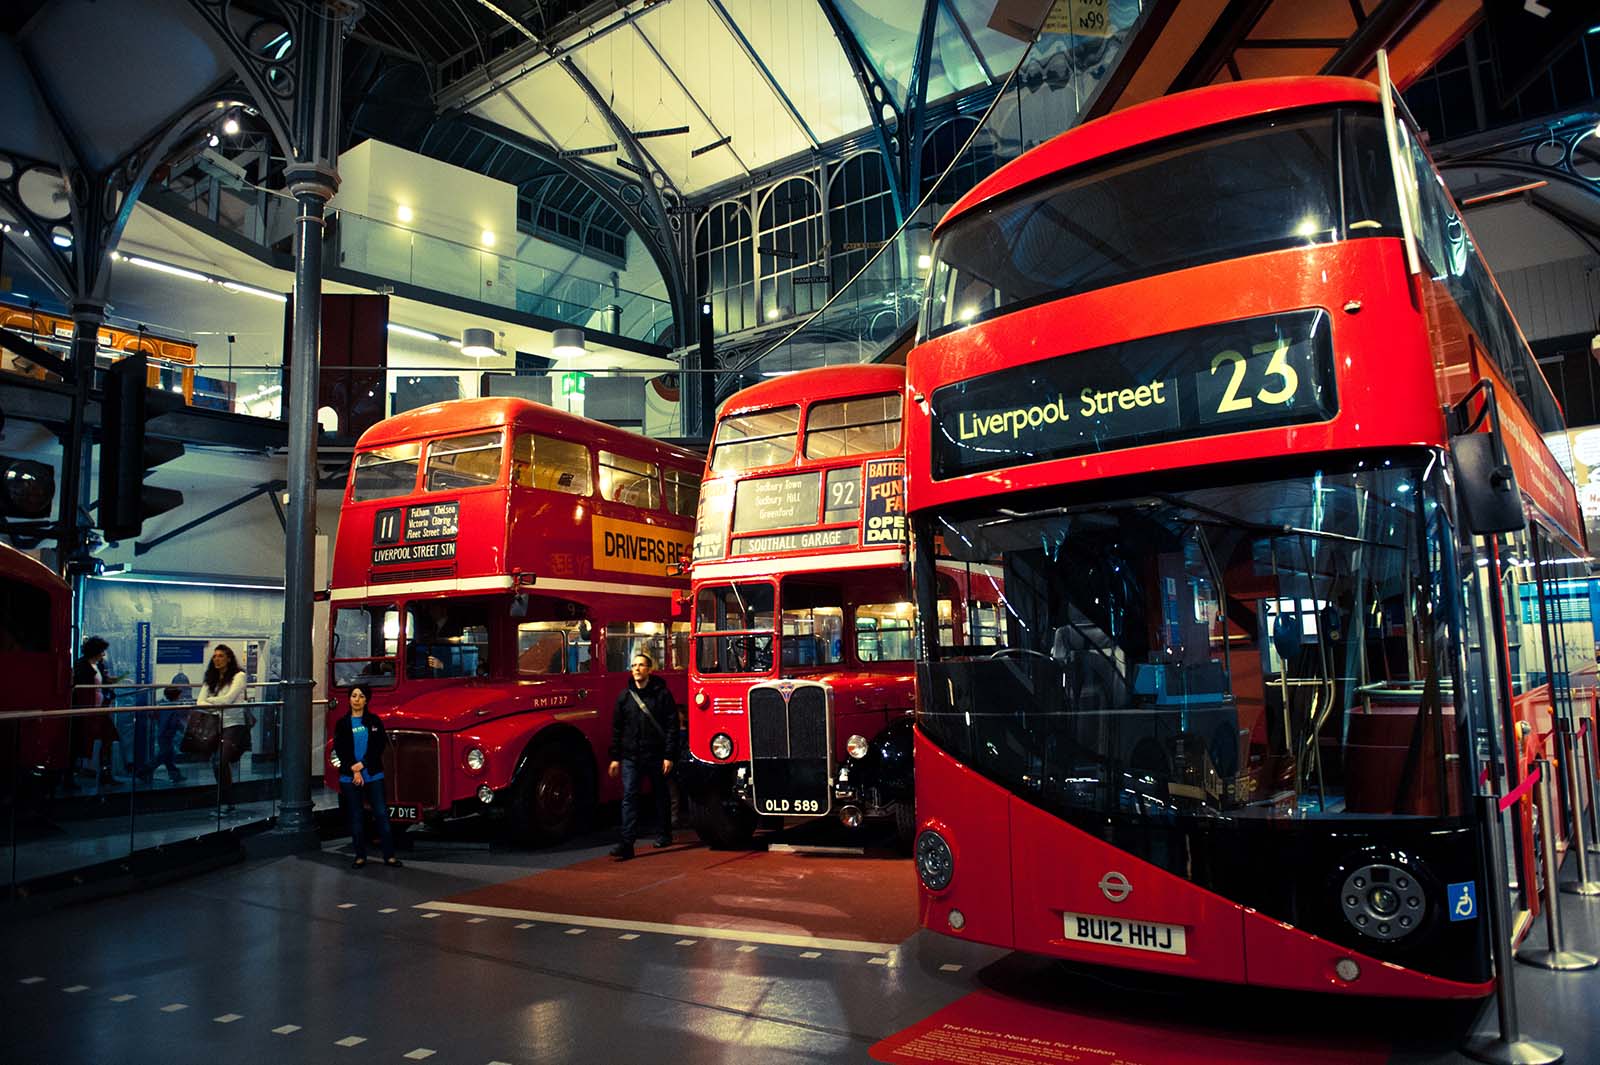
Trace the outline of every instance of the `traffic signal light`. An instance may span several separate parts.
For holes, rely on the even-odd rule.
[[[160,415],[182,407],[182,399],[147,387],[147,359],[143,353],[124,357],[112,365],[104,375],[102,406],[98,524],[107,541],[137,538],[144,520],[179,506],[184,498],[180,491],[144,485],[148,471],[185,453],[183,444],[175,441],[151,439],[146,424]]]
[[[0,513],[8,517],[29,518],[48,518],[53,513],[55,495],[55,474],[52,466],[37,461],[0,456]]]

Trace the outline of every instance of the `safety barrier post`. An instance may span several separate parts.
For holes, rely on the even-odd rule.
[[[1600,958],[1582,952],[1565,950],[1557,884],[1558,869],[1556,853],[1554,788],[1552,780],[1552,764],[1546,757],[1537,760],[1539,772],[1536,810],[1539,820],[1539,836],[1544,883],[1542,897],[1546,930],[1547,947],[1542,949],[1525,947],[1515,953],[1518,962],[1554,971],[1574,971],[1590,969],[1600,965]]]
[[[1582,808],[1583,778],[1578,769],[1580,748],[1583,744],[1583,732],[1574,733],[1570,720],[1564,718],[1559,720],[1568,791],[1571,801],[1572,826],[1571,849],[1575,852],[1577,867],[1577,879],[1558,885],[1561,892],[1591,899],[1600,897],[1600,883],[1590,879],[1586,829]]]
[[[1582,753],[1582,766],[1585,784],[1583,794],[1589,798],[1589,819],[1590,835],[1587,849],[1590,854],[1600,854],[1600,789],[1600,781],[1596,780],[1595,763],[1596,742],[1594,716],[1582,719],[1577,738]]]
[[[1556,1045],[1523,1038],[1520,1031],[1513,966],[1507,964],[1511,935],[1505,879],[1506,859],[1500,801],[1495,795],[1478,795],[1480,831],[1484,834],[1488,865],[1485,896],[1490,924],[1492,959],[1495,965],[1499,1034],[1474,1036],[1461,1049],[1466,1056],[1493,1065],[1556,1065],[1564,1060],[1564,1050]]]

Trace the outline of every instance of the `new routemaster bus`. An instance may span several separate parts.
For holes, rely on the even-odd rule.
[[[834,813],[852,827],[865,818],[894,817],[907,844],[912,832],[911,734],[913,633],[907,562],[902,433],[904,367],[876,365],[816,369],[767,380],[731,396],[720,410],[702,492],[691,573],[695,641],[690,674],[689,744],[697,779],[691,789],[691,815],[700,837],[718,847],[747,843],[758,815],[820,817]]]
[[[572,832],[595,802],[619,798],[618,784],[604,773],[613,712],[635,652],[648,651],[680,705],[685,697],[688,622],[672,619],[674,594],[687,586],[675,573],[689,549],[702,462],[687,451],[519,398],[450,401],[396,415],[370,428],[358,441],[339,524],[331,588],[330,682],[337,702],[352,684],[367,683],[392,737],[385,768],[392,818],[403,824],[481,813],[508,816],[519,838],[551,842]],[[338,778],[330,741],[340,705],[328,713],[329,786]]]
[[[1312,78],[1245,81],[1162,98],[1065,132],[984,180],[941,220],[921,334],[908,359],[907,455],[914,580],[922,625],[915,754],[922,923],[947,934],[1064,958],[1231,982],[1405,996],[1481,996],[1492,988],[1486,847],[1475,794],[1516,787],[1556,718],[1570,714],[1568,625],[1546,612],[1518,625],[1519,584],[1548,588],[1580,571],[1582,528],[1573,488],[1540,436],[1562,430],[1562,416],[1443,184],[1393,94],[1362,81]],[[951,643],[933,624],[938,570],[948,564],[996,567],[1004,584],[998,649]],[[1480,443],[1501,440],[1521,491],[1510,512],[1526,529],[1493,542],[1470,534],[1468,491],[1507,482],[1462,473]],[[1519,923],[1525,931],[1536,879],[1526,803],[1507,812]],[[1490,399],[1491,384],[1501,431],[1469,440],[1463,417]]]

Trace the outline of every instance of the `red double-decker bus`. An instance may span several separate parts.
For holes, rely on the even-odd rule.
[[[764,381],[729,397],[718,415],[701,500],[691,571],[694,634],[689,716],[691,816],[701,837],[717,847],[747,843],[758,816],[819,817],[835,814],[852,827],[869,818],[894,818],[908,844],[914,827],[911,758],[913,624],[908,582],[902,432],[905,371],[898,365],[812,369]],[[962,624],[948,595],[942,604],[946,625]]]
[[[473,814],[507,815],[519,837],[545,843],[569,835],[595,803],[620,797],[619,786],[604,773],[613,711],[635,652],[648,651],[681,705],[689,623],[673,619],[674,597],[686,584],[676,573],[689,549],[701,470],[701,458],[687,451],[518,398],[451,401],[396,415],[370,428],[358,441],[339,523],[331,586],[330,682],[335,695],[357,683],[369,684],[392,738],[385,767],[392,818],[402,824]],[[337,706],[328,717],[329,784],[337,780],[330,744]]]
[[[1453,202],[1392,92],[1358,80],[1309,78],[1247,81],[1166,97],[1068,131],[984,180],[940,222],[922,333],[908,360],[907,454],[914,583],[923,621],[915,753],[922,922],[945,934],[1081,961],[1259,985],[1407,996],[1482,996],[1493,986],[1487,894],[1508,881],[1519,934],[1538,907],[1527,803],[1504,813],[1513,869],[1489,879],[1488,789],[1515,788],[1558,722],[1571,723],[1578,632],[1544,604],[1561,579],[1582,575],[1583,530],[1572,485],[1540,435],[1562,431],[1562,416]],[[953,644],[931,624],[940,569],[985,566],[1003,586],[1000,648]],[[1482,444],[1503,447],[1522,495],[1509,497],[1514,534],[1484,539]],[[1497,432],[1471,423],[1497,398]]]
[[[36,559],[11,547],[0,544],[0,669],[8,679],[4,696],[0,696],[0,711],[65,710],[71,702],[71,664],[75,653],[70,646],[71,592],[66,582]],[[17,783],[17,793],[32,800],[51,791],[72,772],[70,742],[72,718],[62,717],[9,722],[0,726],[0,773]]]

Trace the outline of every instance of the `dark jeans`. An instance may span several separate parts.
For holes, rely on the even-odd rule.
[[[383,858],[387,860],[395,856],[392,834],[384,789],[384,781],[367,778],[359,785],[341,780],[340,786],[346,809],[356,857],[365,859],[367,838],[363,813],[363,796],[370,802],[378,829]]]
[[[147,754],[145,736],[149,726],[146,720],[151,711],[141,711],[136,717],[135,734],[136,770],[141,776],[151,774],[157,766],[164,766],[176,776],[178,770],[173,751],[175,739],[186,723],[187,711],[161,710],[155,714],[157,720],[154,756]]]
[[[657,837],[664,839],[670,837],[670,797],[660,757],[640,760],[621,759],[621,778],[623,790],[621,818],[621,843],[631,848],[637,838],[639,793],[642,779],[647,778],[651,781],[653,798],[656,811]]]
[[[244,751],[250,749],[250,734],[247,725],[226,726],[221,732],[219,746],[213,761],[214,774],[218,784],[218,804],[227,805],[232,804],[232,767],[238,763]]]

